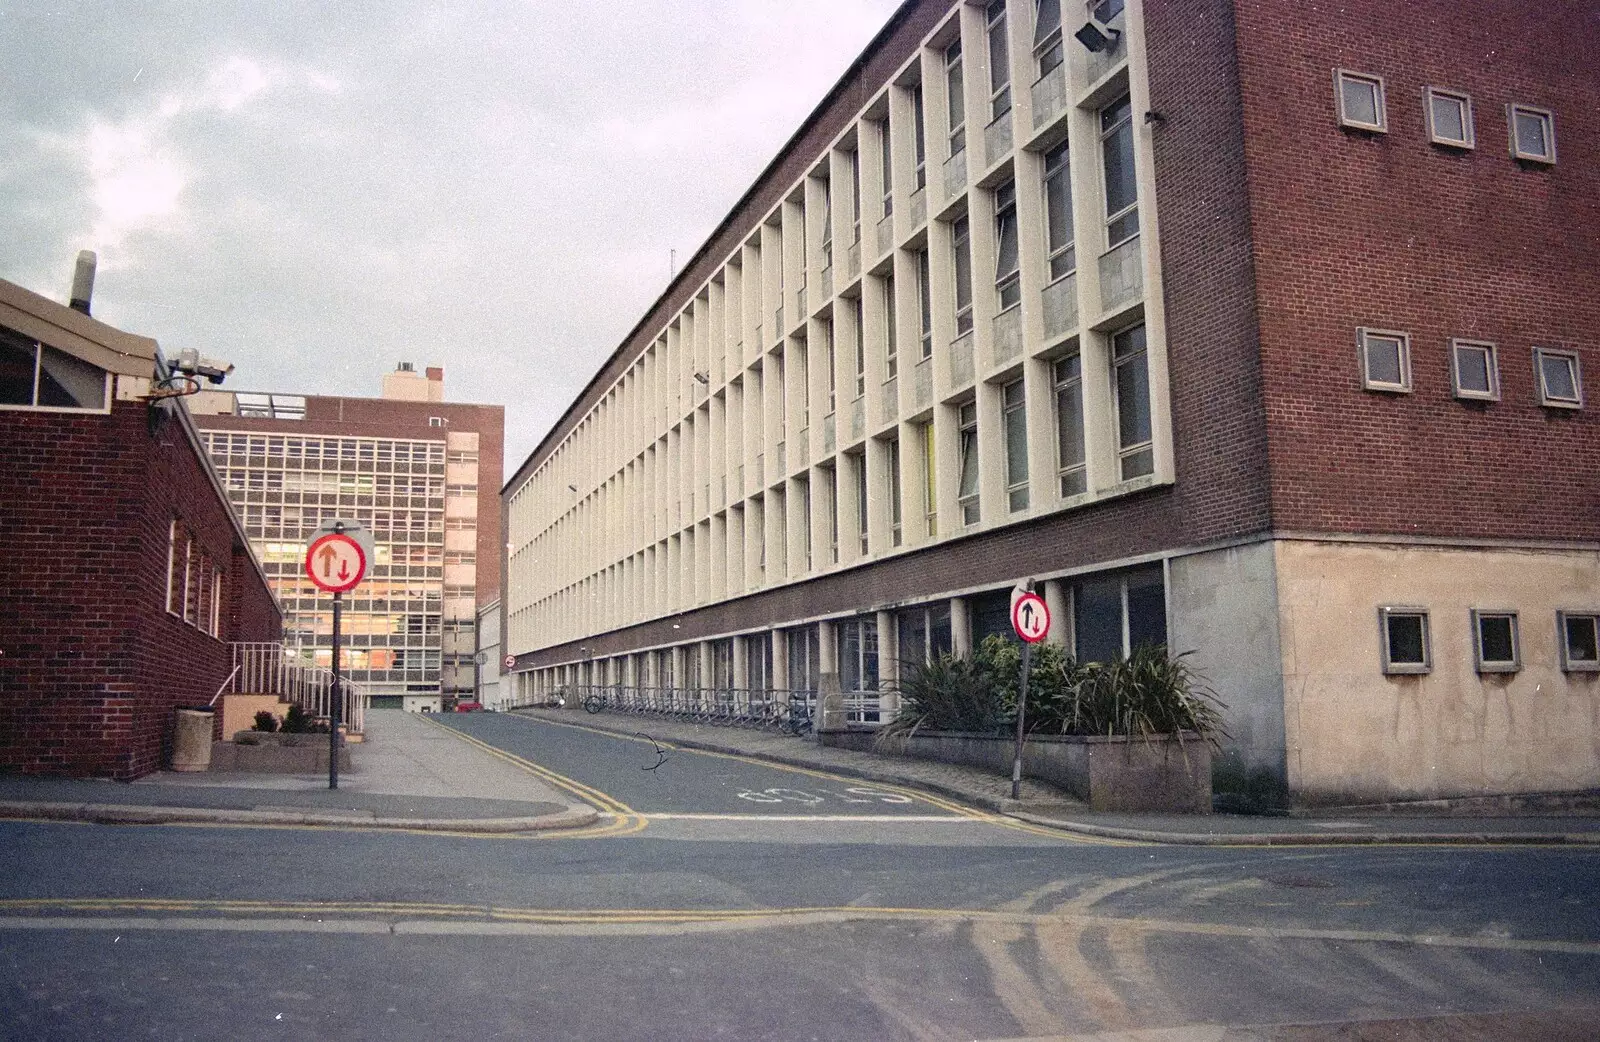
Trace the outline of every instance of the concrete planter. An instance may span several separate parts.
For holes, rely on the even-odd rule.
[[[1196,735],[1185,734],[1181,743],[1176,736],[1134,737],[1030,736],[1024,743],[1023,776],[1049,782],[1073,794],[1097,811],[1154,811],[1203,814],[1211,812],[1211,747]],[[905,758],[922,759],[978,767],[1010,775],[1015,740],[1007,737],[953,732],[920,732],[913,736],[886,736],[880,739],[874,731],[856,730],[818,734],[822,744]]]
[[[233,742],[216,742],[213,747],[210,768],[212,772],[232,771],[262,773],[310,774],[327,772],[329,740],[327,733],[274,733],[242,731],[235,734]],[[341,772],[351,770],[350,750],[341,742],[339,762]]]

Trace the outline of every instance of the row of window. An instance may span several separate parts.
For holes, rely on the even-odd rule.
[[[1334,74],[1339,117],[1342,126],[1373,133],[1387,133],[1388,125],[1384,79],[1378,75],[1339,69]],[[1430,86],[1424,89],[1424,129],[1432,143],[1454,149],[1474,149],[1476,144],[1472,101],[1468,93]],[[1507,113],[1510,152],[1515,159],[1543,164],[1554,164],[1556,160],[1554,115],[1549,110],[1521,103],[1509,103]]]
[[[1357,330],[1357,340],[1361,358],[1363,388],[1376,391],[1406,393],[1412,391],[1410,334],[1364,327]],[[1454,338],[1450,342],[1451,380],[1454,396],[1464,400],[1500,401],[1499,357],[1495,343]],[[1581,361],[1576,351],[1533,347],[1534,385],[1539,405],[1552,408],[1579,409],[1583,404]]]
[[[228,455],[298,459],[332,459],[366,461],[408,461],[439,464],[446,461],[445,445],[439,442],[329,437],[254,435],[209,431],[201,434],[208,451],[220,460]]]
[[[169,530],[169,553],[165,611],[211,636],[220,639],[223,601],[223,571],[211,558],[182,521],[173,518]]]
[[[1382,667],[1384,674],[1424,674],[1432,671],[1430,616],[1426,608],[1385,606],[1379,609]],[[1473,609],[1470,613],[1475,670],[1482,674],[1515,673],[1523,667],[1517,611]],[[1556,631],[1561,669],[1566,672],[1595,672],[1600,670],[1600,615],[1585,611],[1557,611]]]

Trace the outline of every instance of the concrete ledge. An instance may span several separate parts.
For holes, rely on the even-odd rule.
[[[571,808],[560,813],[526,817],[470,819],[423,819],[388,817],[355,808],[335,810],[252,810],[228,808],[186,808],[105,804],[0,802],[0,819],[64,821],[135,825],[188,824],[294,825],[500,834],[579,828],[593,824],[600,817],[594,808]]]
[[[327,733],[284,736],[298,741],[292,745],[280,740],[253,745],[222,741],[213,742],[209,771],[285,774],[306,774],[327,773],[329,765]],[[340,746],[339,765],[341,772],[354,771],[349,746]]]

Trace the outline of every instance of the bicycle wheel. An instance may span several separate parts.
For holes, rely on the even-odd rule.
[[[588,713],[593,714],[599,713],[604,707],[605,701],[601,696],[592,694],[584,698],[583,707]]]

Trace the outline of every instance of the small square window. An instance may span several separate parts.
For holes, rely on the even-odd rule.
[[[1426,109],[1430,139],[1433,143],[1458,148],[1472,149],[1475,144],[1475,138],[1470,97],[1465,94],[1431,87],[1426,90]]]
[[[1557,613],[1558,637],[1561,647],[1561,668],[1567,672],[1600,672],[1600,616],[1593,613],[1561,611]]]
[[[1544,348],[1534,348],[1535,369],[1537,373],[1540,404],[1549,407],[1578,409],[1582,407],[1581,365],[1577,353]]]
[[[1553,119],[1553,114],[1547,110],[1522,105],[1512,104],[1508,110],[1511,151],[1515,159],[1554,165],[1556,161],[1556,150]]]
[[[1379,609],[1383,673],[1388,674],[1422,674],[1431,672],[1431,659],[1429,647],[1428,616],[1426,608],[1384,607]]]
[[[1516,612],[1472,610],[1471,614],[1473,626],[1475,659],[1475,667],[1478,673],[1510,673],[1520,670],[1520,650]]]
[[[1386,132],[1386,122],[1383,80],[1379,77],[1339,69],[1334,73],[1341,126],[1370,131]]]
[[[1496,401],[1500,399],[1496,350],[1495,345],[1490,343],[1460,340],[1453,340],[1452,345],[1452,383],[1455,396],[1464,399]]]
[[[1361,354],[1363,388],[1370,390],[1393,392],[1411,392],[1409,348],[1408,334],[1361,328],[1358,332],[1358,343]]]

